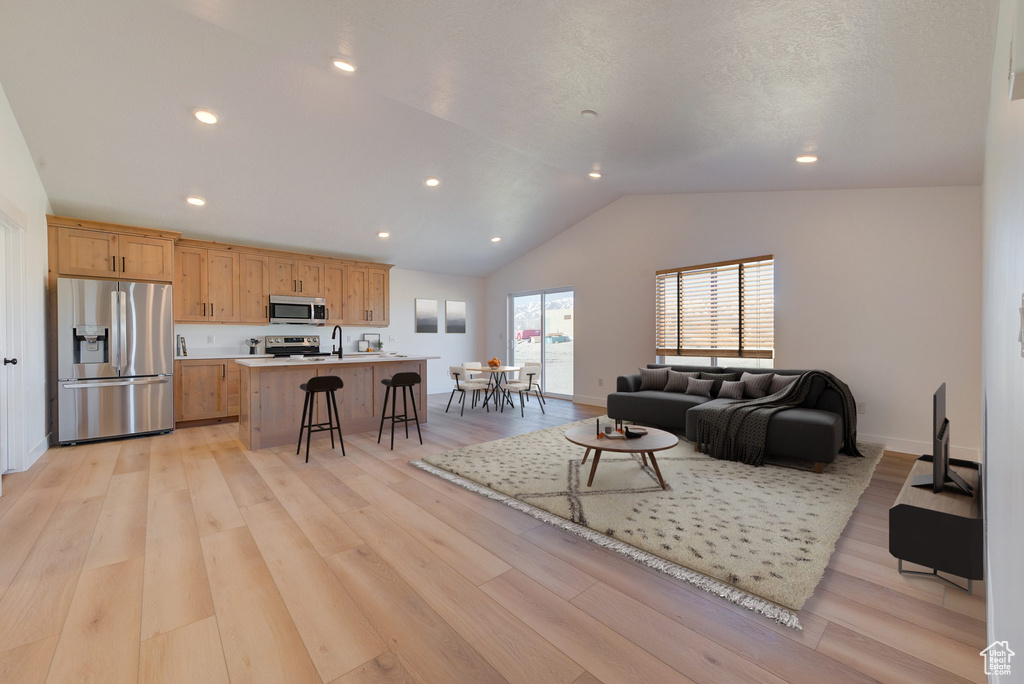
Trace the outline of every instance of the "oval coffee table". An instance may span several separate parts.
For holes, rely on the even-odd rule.
[[[598,438],[593,425],[583,425],[568,430],[565,434],[567,440],[587,449],[581,464],[585,464],[591,452],[595,451],[587,486],[591,486],[595,475],[601,454],[605,451],[619,453],[640,454],[645,466],[648,456],[663,490],[666,486],[653,452],[670,449],[678,444],[678,439],[674,434],[654,428],[646,428],[647,434],[639,438],[625,439]]]

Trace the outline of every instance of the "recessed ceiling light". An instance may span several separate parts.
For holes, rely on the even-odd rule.
[[[333,65],[338,69],[342,71],[351,73],[355,71],[356,67],[350,63],[346,61],[339,59],[333,60]]]
[[[203,198],[192,196],[194,197],[189,197],[185,200],[191,205],[199,207],[204,206],[206,203]]]
[[[581,115],[583,118],[592,119],[597,118],[598,114],[596,111],[588,109],[582,110]]]
[[[198,110],[193,113],[196,119],[205,124],[211,125],[217,123],[218,117],[214,113],[204,110]]]
[[[431,178],[426,179],[425,184],[429,187],[437,187],[440,183],[439,179],[431,177]]]
[[[492,243],[496,243],[501,241],[501,237],[497,236],[493,237],[492,236],[491,241]]]
[[[379,238],[387,238],[390,236],[390,232],[382,231],[377,234]]]
[[[595,171],[593,171],[588,174],[591,178],[597,179],[602,177],[602,173]]]
[[[818,161],[818,157],[814,155],[803,155],[796,157],[796,162],[801,163],[813,163]]]

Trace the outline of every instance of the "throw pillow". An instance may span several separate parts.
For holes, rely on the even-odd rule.
[[[797,380],[800,375],[787,375],[775,374],[770,384],[768,394],[775,394],[781,391]]]
[[[692,378],[699,377],[700,372],[682,372],[670,370],[667,383],[663,391],[670,392],[686,393],[688,380]]]
[[[668,381],[669,369],[665,368],[655,369],[639,368],[641,379],[640,391],[651,390],[655,390],[659,391],[664,390],[665,386]]]
[[[735,381],[739,379],[738,373],[713,373],[703,372],[699,375],[701,379],[712,380],[713,383],[711,397],[717,397],[722,383],[726,381]]]
[[[691,395],[711,397],[712,389],[714,384],[712,380],[693,378],[689,378],[687,386],[687,393]]]
[[[744,391],[744,382],[740,381],[724,381],[721,386],[718,393],[718,398],[723,398],[742,399]]]
[[[770,373],[755,374],[744,372],[741,377],[744,387],[744,396],[748,398],[760,398],[766,396],[772,381],[774,374]]]

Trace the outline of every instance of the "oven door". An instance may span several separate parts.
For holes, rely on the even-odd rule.
[[[269,305],[270,309],[270,324],[279,324],[324,325],[326,317],[325,299],[321,298],[281,296],[271,296]]]

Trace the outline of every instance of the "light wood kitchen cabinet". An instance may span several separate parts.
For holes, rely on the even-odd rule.
[[[347,274],[345,311],[345,322],[350,325],[356,324],[361,325],[369,322],[369,311],[366,294],[367,286],[367,270],[365,266],[353,265],[348,267]]]
[[[389,272],[387,268],[356,264],[348,267],[347,274],[345,323],[350,324],[386,327],[389,323]]]
[[[315,297],[323,297],[325,290],[325,263],[321,261],[310,261],[299,259],[290,259],[271,257],[269,263],[271,278],[271,287],[270,294],[279,295],[291,295]]]
[[[175,247],[173,291],[174,322],[203,322],[209,320],[206,298],[208,291],[208,277],[207,260],[208,250],[201,248]]]
[[[117,239],[118,244],[120,275],[127,279],[140,279],[165,281],[169,282],[173,280],[173,240],[126,234],[120,234]]]
[[[228,360],[226,372],[227,389],[227,411],[226,415],[230,417],[239,415],[240,401],[240,367],[235,360]]]
[[[346,288],[349,265],[336,262],[327,262],[325,269],[325,299],[327,312],[327,325],[346,324]]]
[[[269,323],[269,299],[270,287],[269,258],[261,255],[244,253],[239,255],[240,263],[239,269],[240,275],[240,281],[238,289],[240,298],[240,322],[249,323]]]
[[[174,384],[175,420],[179,422],[224,417],[228,416],[228,395],[227,360],[222,359],[175,360],[175,380]]]
[[[179,245],[175,248],[174,283],[174,318],[176,322],[240,322],[239,255],[234,252]]]
[[[59,270],[62,275],[117,277],[117,235],[98,231],[61,228],[58,230],[59,252]]]
[[[208,291],[207,298],[210,310],[210,320],[216,322],[238,322],[240,318],[240,284],[239,253],[209,249],[207,258],[208,278]]]
[[[60,275],[160,281],[170,282],[173,276],[173,239],[77,228],[57,227],[58,267]]]
[[[389,325],[389,273],[388,269],[371,266],[367,268],[367,303],[370,314],[370,325],[383,327]]]

